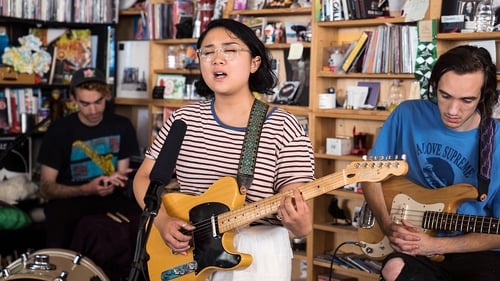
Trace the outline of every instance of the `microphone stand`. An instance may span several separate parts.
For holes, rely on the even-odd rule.
[[[50,120],[50,117],[47,117],[41,121],[33,126],[33,128],[27,132],[22,134],[19,134],[6,148],[0,155],[0,164],[2,164],[4,159],[8,154],[11,151],[19,145],[23,143],[25,141],[33,134],[43,125],[48,121]]]
[[[146,251],[146,243],[153,225],[154,219],[157,216],[159,208],[161,205],[161,197],[165,184],[156,184],[155,188],[152,192],[149,190],[144,199],[145,204],[146,204],[141,216],[137,235],[135,252],[131,270],[129,276],[128,281],[136,281],[139,275],[141,270],[145,276],[148,276],[146,263],[149,259],[149,256]],[[149,194],[151,192],[155,194]]]

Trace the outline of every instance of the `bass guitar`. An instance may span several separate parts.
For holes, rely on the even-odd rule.
[[[199,196],[194,196],[178,193],[168,193],[162,196],[163,206],[169,215],[188,221],[197,228],[192,233],[191,248],[187,251],[187,255],[174,254],[164,242],[156,228],[152,227],[150,235],[146,245],[146,249],[150,257],[148,264],[148,269],[150,280],[169,280],[190,281],[205,280],[214,270],[233,270],[248,267],[252,261],[251,255],[243,253],[238,253],[233,245],[234,230],[257,220],[276,213],[283,196],[288,196],[293,193],[280,193],[252,203],[245,205],[245,196],[239,193],[239,188],[234,177],[223,177],[215,182],[205,193]],[[375,182],[382,181],[393,175],[405,175],[408,169],[407,163],[403,160],[394,160],[378,161],[369,160],[365,161],[354,161],[342,170],[303,185],[299,189],[304,199],[310,199],[352,183],[361,182]]]
[[[394,222],[399,223],[405,220],[422,229],[427,235],[435,235],[437,231],[480,233],[493,234],[500,234],[500,218],[486,217],[480,216],[459,214],[455,213],[458,206],[465,201],[477,199],[478,191],[474,186],[467,184],[458,184],[436,189],[428,189],[411,182],[403,177],[393,177],[382,184],[386,205]],[[393,251],[387,238],[369,210],[365,203],[360,214],[358,236],[362,251],[369,257],[376,260],[383,259]],[[443,259],[442,254],[429,257],[434,260],[439,261]]]

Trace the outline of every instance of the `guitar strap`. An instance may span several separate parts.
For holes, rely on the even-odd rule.
[[[259,144],[261,131],[269,105],[257,99],[255,99],[252,107],[246,132],[241,154],[237,177],[237,181],[241,194],[245,194],[247,189],[250,187],[253,181],[253,174],[255,166],[258,144]]]
[[[480,125],[479,157],[479,161],[478,186],[478,190],[479,194],[478,199],[480,201],[484,201],[487,199],[488,189],[490,181],[492,154],[493,147],[494,141],[495,123],[492,117],[484,117]]]

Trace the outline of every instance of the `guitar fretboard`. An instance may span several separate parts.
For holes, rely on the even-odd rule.
[[[423,216],[422,227],[426,229],[429,229],[445,231],[458,231],[476,233],[499,234],[499,226],[500,218],[489,217],[470,215],[438,212],[430,211],[426,211]]]

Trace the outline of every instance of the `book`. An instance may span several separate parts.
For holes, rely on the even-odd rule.
[[[148,84],[149,70],[149,41],[119,41],[117,49],[117,89],[116,96],[124,98],[148,98],[149,89]]]
[[[7,98],[3,90],[3,88],[0,92],[0,129],[5,130],[7,130],[9,127],[9,123],[8,110],[9,110],[7,102]]]
[[[379,82],[359,81],[357,85],[360,86],[368,87],[369,91],[368,92],[368,96],[365,103],[370,105],[375,106],[377,105],[380,91],[380,82]]]
[[[361,50],[362,48],[365,44],[366,43],[369,36],[369,32],[367,31],[363,31],[365,32],[362,32],[355,46],[351,52],[350,52],[342,66],[343,71],[347,72],[349,69],[355,58]]]
[[[286,21],[285,24],[285,31],[286,43],[291,43],[302,42],[306,41],[306,32],[310,24],[309,22],[295,21]]]
[[[267,24],[267,19],[266,17],[262,17],[246,16],[236,15],[238,16],[233,17],[233,19],[245,24],[246,25],[250,27],[255,33],[258,38],[263,42],[265,41],[265,35],[264,30]]]
[[[53,62],[50,73],[49,84],[64,85],[69,85],[73,73],[79,69],[85,67],[90,67],[92,62],[91,33],[90,29],[70,29],[56,40],[53,46]]]
[[[170,99],[181,100],[184,98],[184,94],[186,86],[186,77],[182,75],[170,74],[157,74],[157,81],[156,86],[160,86],[164,87],[164,91],[163,98],[166,99]]]

